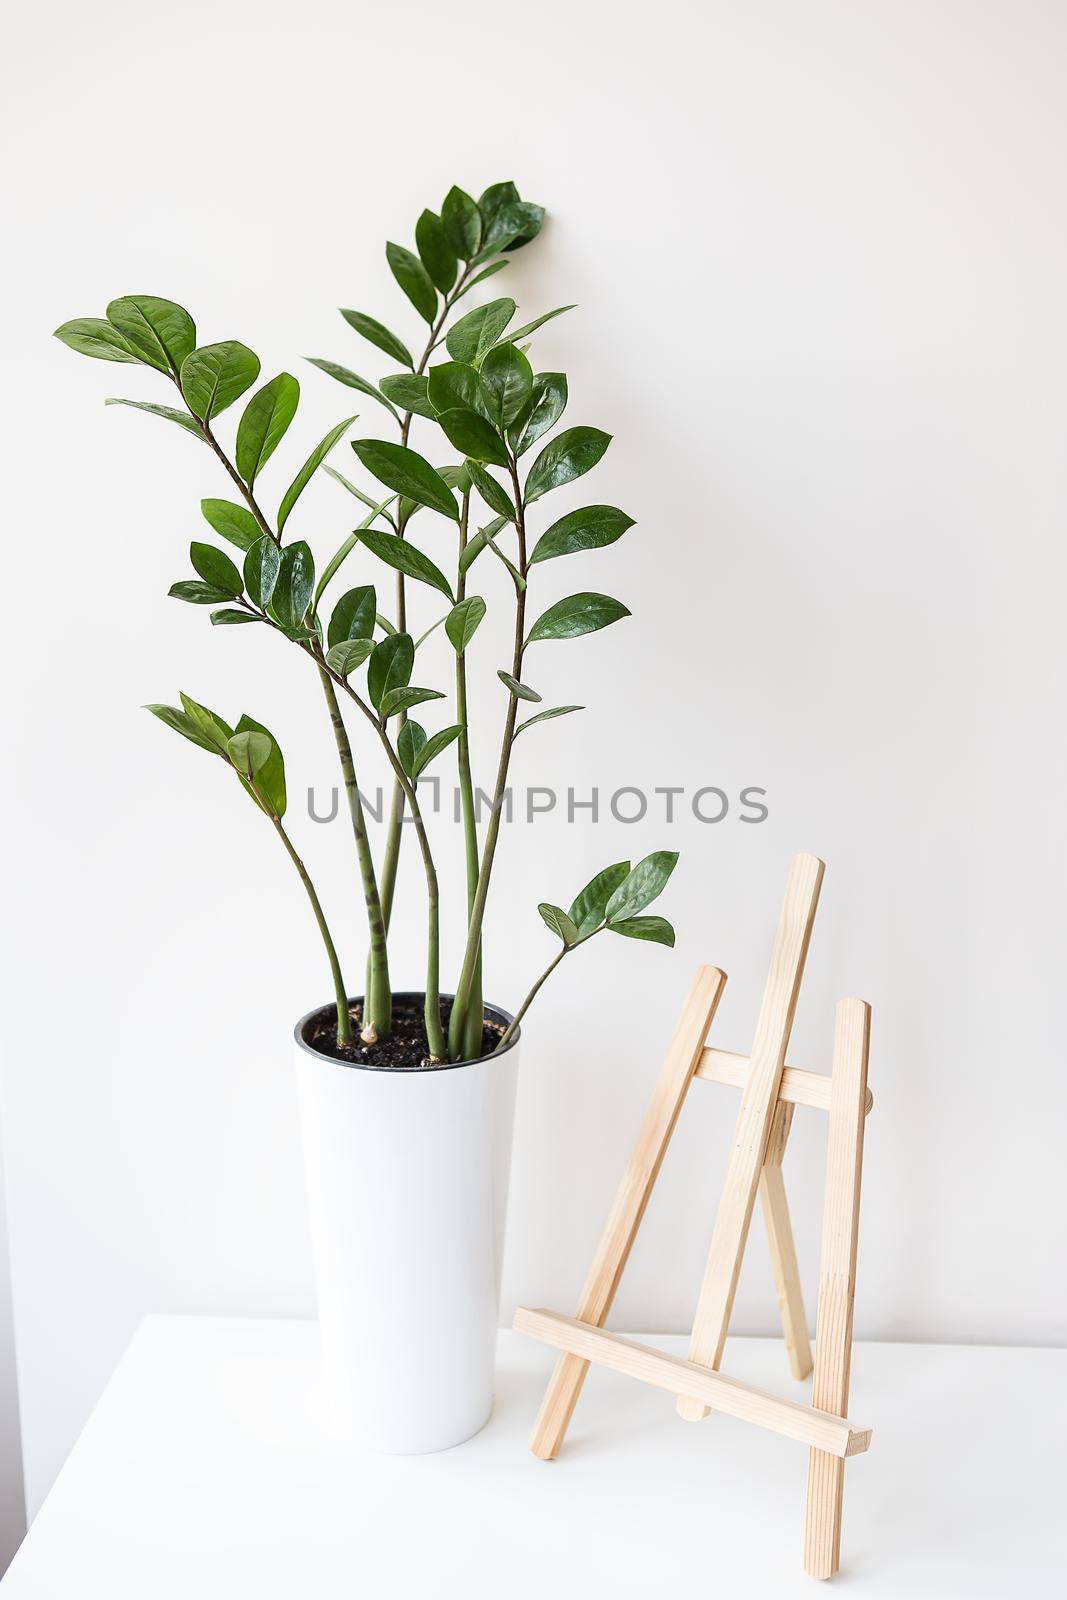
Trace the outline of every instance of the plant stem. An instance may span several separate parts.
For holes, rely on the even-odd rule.
[[[335,946],[326,921],[319,898],[304,864],[292,843],[278,816],[271,812],[267,803],[256,786],[253,778],[247,777],[250,785],[265,808],[283,844],[301,879],[311,904],[327,954],[334,988],[337,1012],[337,1043],[341,1047],[353,1044],[352,1027],[347,994]]]
[[[454,1060],[463,1042],[481,944],[481,931],[499,832],[517,715],[517,699],[510,694],[501,746],[491,812],[482,852],[478,882],[470,915],[468,934],[449,1030],[449,1048]],[[527,566],[524,508],[515,457],[509,451],[509,464],[515,501],[520,575],[525,583]],[[514,679],[521,681],[524,646],[525,586],[516,585],[516,612],[511,672]]]
[[[518,1029],[530,1005],[548,978],[566,956],[603,930],[600,927],[571,945],[562,945],[556,955],[532,986],[492,1054],[497,1053],[506,1047]]]
[[[367,915],[370,945],[361,1034],[364,1043],[372,1044],[389,1037],[392,1022],[391,993],[385,925],[350,743],[331,678],[326,670],[320,667],[320,677],[336,741],[353,831]]]
[[[457,762],[465,845],[468,928],[475,901],[479,871],[479,849],[470,760],[466,677],[466,651],[458,654],[456,660],[456,713],[460,731],[457,743]],[[477,1059],[481,1053],[483,1019],[482,956],[479,942],[479,953],[468,1005],[461,1048],[464,1059]],[[463,496],[459,534],[459,554],[461,558],[467,542],[470,502],[470,491]],[[466,597],[466,573],[459,568],[456,586],[457,604]]]

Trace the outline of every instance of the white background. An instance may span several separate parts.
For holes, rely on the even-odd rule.
[[[567,965],[531,1016],[524,1055],[504,1304],[572,1302],[694,965],[710,959],[732,974],[716,1035],[747,1049],[789,856],[812,849],[830,864],[791,1058],[825,1067],[836,997],[857,992],[874,1003],[873,1088],[857,1332],[878,1338],[1051,1343],[1062,1340],[1062,649],[1065,401],[1064,12],[1060,4],[825,0],[538,6],[190,3],[179,10],[103,3],[21,11],[4,64],[5,372],[7,1055],[3,1087],[16,1331],[29,1504],[37,1506],[135,1325],[146,1310],[307,1315],[314,1306],[287,1034],[296,1016],[329,993],[307,906],[270,830],[226,776],[137,708],[185,689],[234,718],[244,708],[273,726],[289,757],[293,823],[344,943],[353,988],[362,962],[357,885],[346,829],[306,821],[305,787],[336,781],[317,685],[269,636],[221,629],[164,597],[201,525],[197,499],[228,489],[211,457],[164,422],[102,405],[106,394],[167,399],[151,373],[81,360],[48,337],[58,323],[132,291],[181,299],[208,340],[239,337],[304,384],[300,419],[263,481],[273,499],[330,423],[359,408],[358,432],[388,434],[388,418],[300,362],[324,354],[377,376],[389,369],[336,316],[353,304],[418,337],[382,255],[454,181],[474,191],[508,176],[551,213],[543,234],[493,285],[531,315],[573,299],[580,308],[536,336],[536,364],[570,372],[570,420],[606,427],[616,440],[596,474],[546,503],[543,523],[590,499],[624,505],[639,522],[617,547],[538,570],[538,598],[602,588],[628,602],[635,618],[590,641],[539,647],[535,677],[548,702],[584,700],[589,711],[523,736],[515,778],[607,798],[623,784],[767,789],[767,823],[664,821],[661,798],[640,825],[551,818],[507,834],[491,905],[486,994],[511,1006],[552,950],[535,902],[568,899],[606,861],[673,846],[683,858],[662,908],[680,930],[677,951],[603,939]],[[690,1319],[734,1106],[728,1090],[695,1092],[618,1301],[616,1326],[682,1330]],[[487,784],[503,697],[507,595],[494,570],[478,575],[495,614],[475,644],[477,756]],[[800,1115],[788,1170],[808,1283],[817,1262],[822,1128]],[[351,503],[323,477],[293,519],[323,559],[352,524]],[[415,855],[406,857],[393,971],[398,988],[420,982],[422,922]],[[755,1232],[734,1326],[773,1329],[771,1279]],[[458,858],[447,865],[446,973],[454,973],[460,920]],[[428,516],[420,537],[439,558],[449,535]],[[458,831],[437,819],[438,853],[456,850]]]

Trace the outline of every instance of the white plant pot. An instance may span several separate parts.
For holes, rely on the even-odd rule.
[[[310,1013],[296,1026],[296,1068],[324,1361],[331,1408],[343,1433],[366,1447],[394,1454],[430,1453],[457,1445],[483,1428],[492,1410],[496,1337],[518,1059],[518,1034],[506,1052],[477,1061],[434,1069],[376,1070],[345,1064],[309,1048],[304,1035],[316,1013]],[[486,1006],[491,1021],[510,1023],[508,1014]]]

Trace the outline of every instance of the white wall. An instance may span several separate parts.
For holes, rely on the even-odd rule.
[[[585,700],[591,709],[521,742],[519,781],[610,793],[622,784],[767,788],[765,825],[548,820],[509,835],[494,898],[487,992],[511,1004],[551,949],[534,903],[562,898],[617,855],[673,845],[683,860],[664,906],[680,930],[676,953],[619,941],[570,963],[530,1020],[520,1111],[506,1297],[566,1306],[573,1298],[694,964],[712,959],[732,974],[718,1037],[747,1049],[789,855],[813,849],[830,863],[793,1054],[824,1066],[836,997],[858,992],[875,1004],[873,1087],[858,1331],[866,1336],[1030,1343],[1062,1339],[1062,642],[1066,406],[1063,10],[1058,4],[925,0],[666,0],[658,5],[340,4],[192,3],[174,11],[106,0],[20,14],[4,92],[6,551],[9,1058],[4,1085],[17,1337],[30,1505],[38,1503],[140,1316],[151,1309],[307,1315],[313,1300],[286,1037],[293,1018],[328,990],[304,903],[273,838],[237,791],[137,708],[179,690],[270,720],[290,758],[295,822],[357,972],[361,961],[354,871],[343,827],[300,823],[303,786],[335,781],[314,687],[269,639],[224,629],[163,598],[198,530],[197,498],[227,491],[208,457],[163,422],[102,407],[105,394],[158,395],[149,374],[78,360],[47,336],[58,322],[136,290],[182,299],[208,338],[241,337],[303,380],[302,421],[268,480],[276,491],[348,397],[298,360],[318,353],[384,372],[333,310],[356,304],[415,334],[381,252],[448,188],[512,176],[552,217],[501,280],[531,315],[568,300],[581,308],[537,335],[537,361],[571,373],[571,415],[617,436],[595,478],[553,498],[546,519],[587,498],[623,504],[640,522],[616,549],[543,571],[543,596],[601,587],[631,603],[636,619],[590,642],[545,650],[537,672],[546,697]],[[711,1087],[694,1096],[618,1303],[618,1326],[683,1328],[690,1318],[734,1104]],[[822,1131],[799,1117],[790,1169],[803,1267],[816,1268]],[[500,713],[505,593],[485,585],[498,614],[476,645],[481,725]],[[325,479],[308,493],[300,526],[325,553],[352,523],[345,497]],[[769,1274],[757,1234],[735,1316],[739,1331],[774,1328]],[[397,983],[417,984],[422,950],[415,860],[405,864]],[[458,908],[454,898],[445,971],[454,971]]]

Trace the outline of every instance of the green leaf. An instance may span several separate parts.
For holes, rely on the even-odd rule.
[[[415,231],[417,248],[423,265],[436,288],[443,294],[447,294],[454,284],[458,269],[457,253],[448,241],[440,217],[428,209],[423,211],[418,220]]]
[[[225,341],[197,349],[185,357],[181,367],[181,390],[190,408],[203,422],[208,423],[229,406],[254,383],[260,372],[259,358],[246,346],[237,341]]]
[[[497,341],[514,314],[516,307],[514,300],[505,297],[476,308],[459,319],[446,335],[446,348],[454,360],[476,366]]]
[[[375,617],[376,624],[382,629],[383,633],[389,636],[395,636],[398,631],[392,622],[385,616],[382,613],[378,612]]]
[[[544,314],[516,330],[511,331],[508,336],[509,340],[516,343],[548,322],[570,310],[576,308],[576,304],[569,304]]]
[[[556,718],[567,714],[585,709],[582,705],[569,705],[546,710],[531,717],[516,727],[514,737],[518,736],[521,732],[537,723]]]
[[[249,550],[263,535],[262,530],[251,511],[245,506],[222,499],[207,498],[201,501],[201,511],[207,522],[218,535],[243,551]]]
[[[271,613],[286,632],[292,633],[302,626],[311,600],[314,587],[314,561],[312,553],[306,542],[296,541],[282,548],[276,583],[272,594],[270,606]]]
[[[376,611],[376,594],[373,586],[359,586],[348,591],[340,597],[333,609],[328,630],[328,643],[330,647],[360,638],[369,638],[373,634]]]
[[[459,573],[464,574],[490,542],[506,525],[509,519],[501,514],[469,540],[459,558]]]
[[[405,248],[392,242],[386,242],[386,254],[388,263],[396,281],[413,306],[428,324],[434,324],[437,312],[437,292],[430,277],[418,256]]]
[[[608,923],[610,931],[632,938],[658,943],[673,948],[676,937],[674,927],[665,919],[658,916],[637,916]]]
[[[569,639],[599,630],[631,614],[625,606],[611,597],[593,592],[583,592],[565,598],[546,610],[532,628],[527,640],[527,644],[544,640]]]
[[[517,699],[533,702],[540,702],[543,697],[531,687],[520,682],[512,675],[502,669],[498,669],[498,676],[508,689],[512,696]]]
[[[438,413],[437,420],[451,443],[467,457],[502,466],[507,466],[508,456],[504,444],[490,423],[471,408],[454,407]]]
[[[190,546],[190,558],[195,571],[204,582],[221,590],[230,598],[236,598],[243,593],[242,575],[230,558],[224,552],[209,544],[193,541]]]
[[[382,513],[394,502],[396,496],[392,495],[381,501],[376,501],[370,496],[366,494],[341,473],[327,463],[323,469],[326,473],[337,481],[351,494],[363,504],[371,508],[375,515]]]
[[[507,569],[519,593],[525,590],[527,586],[526,581],[517,568],[496,544],[493,536],[489,536],[487,540],[488,546],[497,558]]]
[[[416,547],[401,537],[373,530],[361,530],[360,539],[372,552],[396,570],[412,578],[427,584],[444,594],[451,602],[454,598],[448,581],[438,567]]]
[[[368,637],[351,639],[333,646],[327,652],[326,659],[328,666],[342,677],[346,678],[361,665],[370,655],[375,647],[372,639]]]
[[[261,620],[249,612],[235,608],[226,608],[212,612],[210,619],[212,625],[233,625],[249,623],[254,623]]]
[[[531,397],[525,412],[509,431],[509,438],[516,456],[521,456],[545,433],[554,426],[566,407],[568,395],[567,379],[564,373],[542,373],[534,376]]]
[[[278,577],[281,560],[281,552],[277,544],[266,535],[262,535],[248,550],[244,563],[244,584],[249,599],[261,609],[265,609],[271,600]]]
[[[196,337],[195,324],[188,312],[174,302],[152,296],[126,296],[112,301],[107,308],[107,318],[129,347],[139,354],[144,361],[160,370],[177,376],[185,359],[195,349]]]
[[[381,351],[410,368],[414,369],[414,360],[404,343],[384,325],[369,315],[353,310],[341,308],[341,314],[346,321],[355,331]]]
[[[504,269],[509,263],[505,260],[498,260],[480,271],[468,280],[463,289],[455,296],[455,301],[463,297],[478,284]]]
[[[481,243],[482,225],[479,209],[473,199],[455,185],[446,196],[441,209],[442,228],[446,241],[459,258],[469,261],[478,251]]]
[[[413,765],[419,754],[426,744],[427,738],[426,732],[419,723],[409,718],[402,727],[397,739],[397,753],[403,769],[410,780],[413,776]]]
[[[142,708],[147,710],[168,726],[202,749],[214,755],[218,755],[222,753],[213,742],[204,735],[187,713],[165,704],[149,704]]]
[[[271,744],[271,753],[256,773],[256,784],[268,805],[260,808],[267,810],[267,814],[281,819],[285,814],[287,802],[284,760],[277,741],[267,728],[243,713],[237,724],[235,734],[252,733],[267,737]],[[258,797],[251,795],[258,805]]]
[[[545,446],[536,459],[527,478],[525,489],[525,502],[530,503],[552,489],[562,486],[585,474],[601,459],[611,441],[610,435],[598,429],[579,426],[566,430]]]
[[[486,604],[480,596],[473,595],[459,601],[444,621],[445,632],[457,655],[462,655],[473,637],[486,613]]]
[[[436,414],[429,401],[427,390],[428,381],[426,377],[410,374],[384,376],[379,385],[383,395],[403,412],[412,413],[434,421]]]
[[[583,937],[591,933],[604,921],[606,905],[612,894],[630,873],[631,863],[627,860],[612,865],[602,870],[583,888],[570,907],[569,915]]]
[[[405,686],[390,690],[384,694],[379,709],[383,717],[391,716],[414,705],[433,700],[445,698],[442,692],[414,686]]]
[[[406,633],[394,633],[381,640],[375,647],[370,659],[368,670],[368,693],[376,710],[381,711],[383,697],[393,690],[408,685],[414,661],[414,645],[411,636]]]
[[[511,341],[497,345],[486,354],[480,369],[481,381],[490,398],[489,420],[498,431],[502,432],[524,413],[532,395],[533,371],[527,358]]]
[[[510,242],[503,247],[507,251],[512,252],[524,246],[538,234],[543,224],[545,212],[543,207],[529,202],[520,202],[518,206],[513,208],[512,225],[519,224],[520,230]]]
[[[447,484],[423,456],[407,447],[385,441],[366,439],[352,442],[352,448],[368,471],[389,488],[458,522],[459,512],[455,499]]]
[[[121,398],[113,397],[105,400],[105,405],[118,405],[127,406],[147,412],[173,422],[195,437],[202,439],[202,435],[194,419],[179,409],[164,405]]]
[[[168,591],[168,596],[193,604],[204,605],[214,605],[233,598],[229,590],[204,582],[193,580],[187,580],[173,583]]]
[[[280,535],[296,502],[319,467],[355,419],[353,415],[345,419],[334,427],[318,444],[297,474],[282,500],[278,515],[278,531]]]
[[[384,393],[374,384],[348,368],[325,358],[304,358],[312,365],[341,383],[373,398],[378,404],[382,405],[396,418],[397,412]]]
[[[290,373],[282,372],[262,386],[247,404],[240,420],[236,440],[236,463],[239,474],[250,487],[284,436],[292,421],[298,405],[300,391],[298,381]]]
[[[661,893],[678,862],[678,852],[662,851],[651,854],[638,863],[612,893],[605,907],[605,917],[609,924],[628,919],[641,911]]]
[[[487,505],[507,522],[515,519],[515,507],[505,488],[477,461],[469,459],[465,463],[472,482],[478,489]]]
[[[482,221],[482,236],[481,251],[486,254],[501,247],[500,241],[509,242],[515,233],[505,225],[501,225],[501,217],[513,207],[521,204],[521,198],[515,184],[509,180],[489,186],[479,198],[478,207]]]
[[[597,505],[574,510],[557,521],[539,539],[529,559],[529,565],[568,554],[606,547],[617,541],[634,524],[634,520],[616,507]]]
[[[248,730],[235,734],[228,742],[227,748],[230,760],[237,770],[246,778],[252,779],[268,760],[273,748],[273,742],[269,736],[259,732]]]
[[[425,768],[462,733],[461,725],[452,725],[436,733],[416,752],[409,775],[413,781],[417,779]]]
[[[570,917],[560,908],[547,902],[538,904],[538,912],[550,930],[559,937],[566,946],[572,946],[579,938],[578,931]]]
[[[142,364],[142,358],[131,348],[112,324],[104,319],[88,317],[72,319],[56,329],[53,336],[75,351],[93,358],[116,362]]]
[[[457,361],[449,361],[430,368],[427,378],[427,391],[430,404],[435,414],[458,407],[473,409],[485,417],[488,413],[489,397],[483,389],[477,371],[468,363]]]
[[[180,696],[185,713],[197,727],[203,736],[207,738],[217,753],[226,757],[228,741],[235,731],[215,712],[197,702],[182,691]]]

